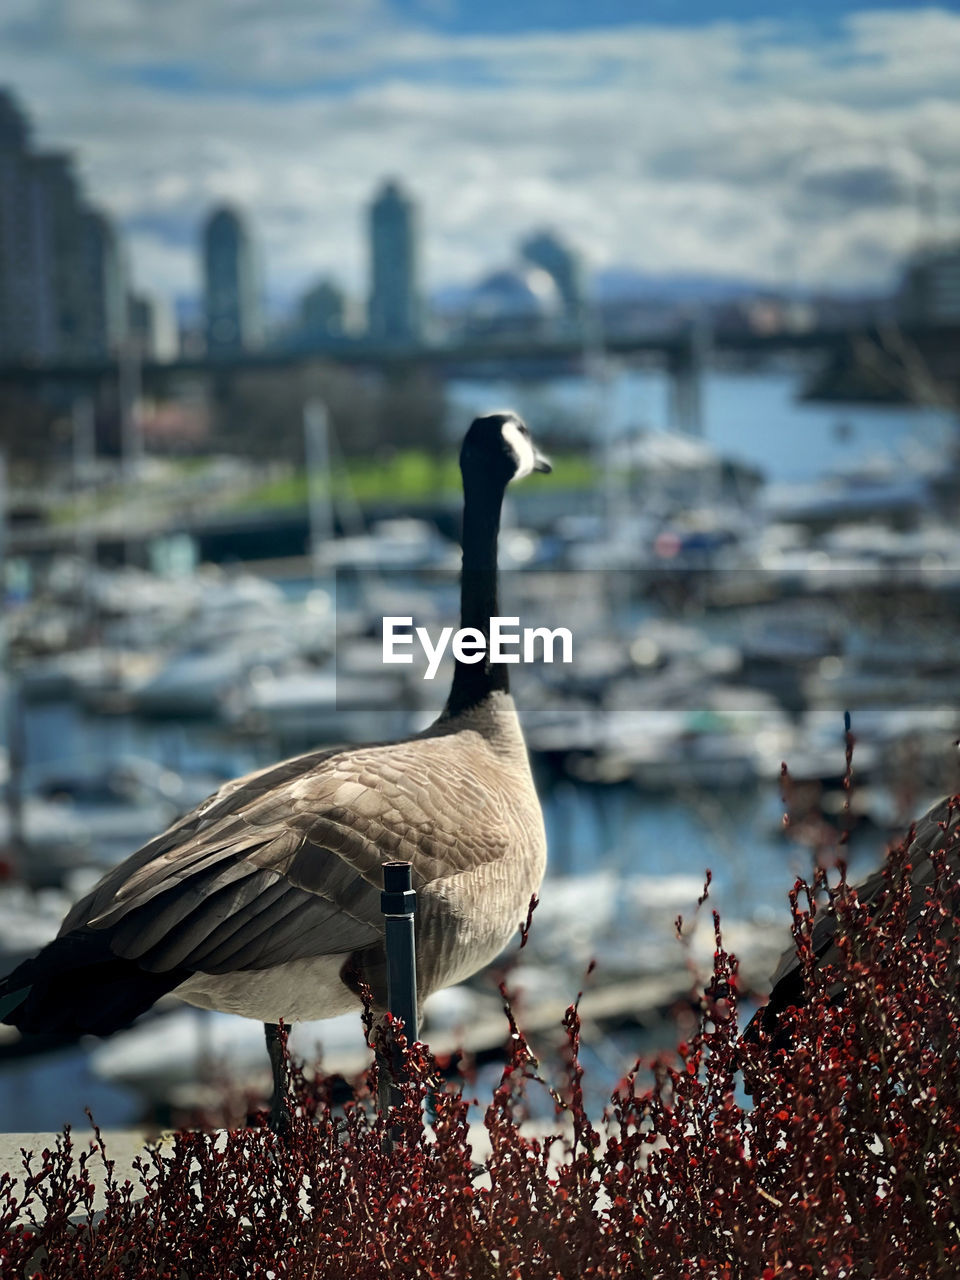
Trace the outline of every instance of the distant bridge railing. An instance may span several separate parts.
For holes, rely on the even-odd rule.
[[[877,325],[824,327],[759,333],[739,328],[688,326],[657,333],[605,333],[600,342],[575,335],[554,336],[518,335],[461,339],[450,343],[390,344],[354,339],[309,349],[251,351],[223,357],[180,357],[171,361],[144,360],[139,373],[145,390],[160,390],[171,380],[190,375],[222,380],[246,372],[291,370],[322,362],[366,368],[428,367],[441,374],[469,365],[521,363],[525,361],[568,363],[586,360],[600,352],[623,358],[647,358],[673,368],[706,350],[760,357],[789,352],[832,354],[862,339],[882,344],[889,330]],[[80,361],[0,363],[0,387],[38,388],[60,384],[72,387],[90,387],[119,377],[120,362],[115,359]],[[960,353],[960,324],[897,326],[897,333],[923,354]],[[960,377],[960,366],[952,374]]]

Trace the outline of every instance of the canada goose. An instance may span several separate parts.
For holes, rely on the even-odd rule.
[[[915,933],[917,920],[926,902],[926,889],[934,883],[935,867],[930,855],[933,850],[942,850],[949,867],[955,872],[960,864],[960,797],[955,796],[938,801],[915,825],[906,858],[910,866],[911,895],[906,924],[911,936]],[[790,1006],[801,1006],[805,1000],[803,971],[795,946],[790,946],[782,955],[772,979],[772,988],[768,1001],[754,1016],[744,1033],[746,1040],[755,1040],[761,1025],[773,1038],[774,1048],[785,1047],[786,1041],[778,1032],[779,1015]],[[818,915],[812,931],[811,944],[817,967],[834,964],[841,958],[835,939],[838,922],[833,911],[829,908]],[[858,898],[873,914],[879,908],[885,885],[885,870],[881,868],[855,886]],[[831,993],[838,997],[843,993],[839,988]]]
[[[106,1035],[127,1025],[167,991],[196,1006],[235,1013],[264,1022],[274,1077],[273,1124],[283,1124],[285,1086],[275,1024],[329,1017],[361,1008],[360,979],[371,987],[376,1011],[384,1012],[386,997],[384,929],[380,906],[383,862],[409,859],[417,894],[417,968],[420,999],[481,969],[502,949],[518,926],[543,876],[547,854],[544,827],[504,663],[457,661],[446,707],[428,730],[391,743],[320,749],[234,780],[105,876],[68,914],[57,938],[0,983],[0,1018],[28,1033]],[[502,500],[509,481],[550,469],[517,415],[505,413],[477,418],[466,435],[460,457],[464,494],[461,624],[490,636],[490,618],[498,613],[497,546]]]

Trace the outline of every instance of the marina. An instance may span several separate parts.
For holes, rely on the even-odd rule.
[[[573,662],[517,666],[513,681],[544,809],[551,864],[524,964],[533,1029],[546,1038],[595,959],[596,1026],[611,1040],[610,1062],[648,1042],[665,1011],[689,990],[688,953],[675,937],[674,918],[692,916],[708,867],[714,876],[709,899],[757,991],[783,943],[784,902],[795,875],[843,851],[856,877],[919,809],[955,783],[960,667],[956,664],[960,529],[931,507],[865,518],[837,498],[844,519],[824,522],[822,505],[788,511],[777,492],[828,480],[804,474],[810,460],[780,453],[766,483],[727,491],[718,481],[727,448],[759,474],[767,461],[742,421],[727,439],[693,443],[661,431],[622,451],[606,483],[554,508],[517,497],[507,518],[501,554],[503,610],[529,626],[573,626]],[[0,836],[7,879],[0,889],[4,969],[53,935],[67,904],[94,878],[229,778],[322,742],[402,737],[431,721],[450,675],[448,655],[428,682],[423,664],[382,665],[381,618],[398,613],[433,629],[455,610],[457,547],[444,526],[424,520],[380,523],[319,544],[320,556],[197,568],[191,555],[165,573],[60,556],[32,563],[29,588],[7,596],[8,685],[17,706]],[[137,1123],[187,1106],[184,1080],[197,1053],[245,1072],[262,1051],[257,1026],[170,1008],[105,1044],[22,1059],[7,1036],[0,1053],[0,1124],[56,1125],[77,1115],[92,1085],[104,1123]],[[496,1054],[503,1018],[488,978],[457,990],[459,1013],[426,1024],[437,1044]],[[867,457],[884,447],[889,458],[943,446],[942,415],[882,411],[871,425]],[[358,1028],[316,1027],[330,1070],[359,1070],[363,1047]],[[802,409],[836,454],[817,461],[828,470],[867,436],[829,437],[827,409]],[[847,786],[843,713],[850,710],[855,738],[851,790]],[[717,377],[707,403],[724,403],[730,379]],[[598,1064],[596,1098],[616,1081]],[[764,404],[771,380],[759,378],[752,394]],[[149,1083],[135,1063],[154,1061]]]

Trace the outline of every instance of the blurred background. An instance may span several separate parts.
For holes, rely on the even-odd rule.
[[[667,1015],[714,947],[710,922],[692,920],[706,870],[747,987],[761,990],[787,935],[786,895],[796,875],[843,856],[859,876],[920,810],[957,783],[960,599],[960,6],[883,3],[650,2],[364,0],[349,7],[183,0],[7,0],[0,15],[0,515],[4,612],[0,658],[0,973],[50,939],[71,901],[102,873],[233,775],[318,744],[412,733],[440,710],[449,673],[381,665],[380,618],[402,613],[427,626],[455,621],[460,499],[456,448],[473,415],[508,405],[524,415],[556,470],[511,489],[501,543],[504,613],[574,631],[574,662],[519,668],[514,682],[546,815],[552,863],[517,984],[533,1042],[548,1050],[594,956],[586,1058],[600,1100],[640,1050],[675,1036]],[[112,1042],[26,1052],[13,1031],[0,1037],[0,1129],[56,1128],[91,1105],[103,1125],[190,1115],[221,1070],[267,1083],[260,1027],[170,1003]],[[490,976],[434,999],[424,1035],[436,1046],[464,1041],[494,1071],[504,1024]],[[358,1019],[297,1029],[294,1046],[349,1074],[363,1063]],[[850,788],[844,712],[856,737]]]

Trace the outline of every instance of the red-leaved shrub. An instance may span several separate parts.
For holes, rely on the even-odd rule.
[[[108,1178],[106,1212],[93,1216],[90,1170],[97,1153],[78,1152],[69,1131],[38,1158],[27,1158],[22,1182],[0,1179],[0,1273],[6,1277],[109,1278],[424,1277],[543,1280],[624,1277],[772,1280],[776,1277],[941,1278],[960,1276],[960,983],[960,893],[956,857],[934,854],[936,876],[913,911],[905,849],[890,854],[882,897],[868,907],[844,881],[828,887],[823,872],[792,894],[793,932],[804,975],[805,1004],[782,1014],[773,1039],[761,1028],[754,1042],[740,1041],[736,958],[723,949],[718,923],[714,975],[703,997],[699,1029],[671,1060],[639,1063],[627,1074],[604,1118],[589,1118],[582,1102],[578,1007],[564,1019],[568,1048],[565,1087],[555,1096],[567,1115],[562,1137],[540,1140],[523,1135],[517,1121],[523,1089],[540,1070],[511,1014],[507,1065],[484,1118],[492,1152],[480,1177],[471,1163],[466,1100],[442,1089],[428,1051],[414,1045],[390,1151],[382,1121],[362,1102],[334,1111],[322,1077],[307,1081],[298,1070],[291,1142],[281,1147],[266,1129],[177,1133],[171,1150],[150,1150],[139,1166],[140,1188]],[[811,921],[824,894],[837,918],[838,962],[825,969],[810,950]],[[435,1090],[433,1132],[423,1130],[422,1108],[429,1090]],[[753,1104],[738,1086],[747,1077]]]

